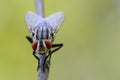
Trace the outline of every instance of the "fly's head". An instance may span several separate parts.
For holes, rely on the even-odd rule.
[[[51,49],[52,45],[51,41],[46,39],[47,40],[40,39],[42,40],[37,40],[32,43],[32,49],[39,54],[43,55],[49,51]]]

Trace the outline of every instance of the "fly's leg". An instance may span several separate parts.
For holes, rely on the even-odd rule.
[[[39,62],[39,60],[38,56],[35,55],[35,51],[33,51],[33,55]]]
[[[52,44],[52,48],[56,48],[56,49],[55,49],[51,51],[51,54],[55,52],[58,50],[63,47],[63,44]],[[57,47],[57,48],[56,47]]]
[[[49,54],[47,55],[44,60],[44,63],[48,58],[49,57],[49,60],[48,60],[50,65],[50,60],[51,60],[51,57],[53,53],[56,52],[58,50],[63,47],[63,44],[52,44],[52,48],[56,48],[56,49],[53,50],[51,51],[51,50],[49,50]],[[56,47],[57,47],[57,48]]]
[[[52,55],[51,54],[51,49],[49,52],[49,55],[50,53],[48,61],[49,65],[51,64],[51,59]]]
[[[37,70],[38,70],[40,66],[39,63],[40,63],[39,60],[38,56],[35,55],[35,53],[37,52],[33,51],[33,55],[38,61],[38,65]],[[27,36],[26,35],[27,40],[31,43],[33,43],[33,39],[31,37]]]
[[[48,55],[51,54],[51,50],[47,53],[50,53],[46,56],[45,57],[43,63],[43,73],[45,70],[46,69],[50,70],[49,69],[51,57],[53,55]],[[48,58],[49,58],[49,59],[48,60]]]
[[[51,56],[51,51],[50,49],[48,53],[50,53],[46,56],[44,61],[46,61],[48,58],[48,62],[50,66],[50,64],[52,55]]]
[[[37,71],[39,69],[40,65],[39,66],[40,62],[38,56],[35,55],[35,51],[33,51],[33,56],[38,60],[38,64]]]
[[[33,39],[31,37],[27,36],[26,35],[27,40],[31,43],[33,43]]]

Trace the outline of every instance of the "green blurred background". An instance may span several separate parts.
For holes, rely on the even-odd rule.
[[[58,11],[64,11],[65,15],[65,20],[62,26],[56,36],[55,42],[53,43],[64,43],[64,47],[57,52],[52,56],[51,69],[49,77],[49,80],[120,80],[120,0],[45,0],[45,12],[46,16],[47,16],[54,13]],[[31,45],[26,39],[25,36],[30,34],[29,33],[24,20],[24,17],[28,10],[29,11],[35,11],[35,9],[34,0],[0,0],[0,80],[37,80],[37,70],[36,72],[37,64],[37,60],[32,56],[32,52]]]

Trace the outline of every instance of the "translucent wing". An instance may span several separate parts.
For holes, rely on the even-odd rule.
[[[34,31],[34,28],[40,24],[43,20],[43,18],[35,13],[31,12],[28,12],[25,17],[25,20],[28,28],[31,33],[33,29]]]
[[[51,31],[54,32],[56,35],[57,32],[64,20],[64,13],[62,12],[58,12],[54,14],[50,16],[49,15],[46,19],[45,17],[46,22],[48,22],[51,26],[53,30]]]

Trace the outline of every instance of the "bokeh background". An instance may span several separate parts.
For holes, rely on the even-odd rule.
[[[120,80],[120,0],[45,0],[45,15],[47,16],[54,13],[58,11],[64,11],[65,15],[65,20],[62,26],[56,36],[55,42],[53,43],[64,43],[64,47],[57,52],[52,56],[51,69],[49,77],[49,80]],[[26,39],[25,36],[30,34],[29,33],[25,23],[24,18],[25,14],[29,11],[35,11],[35,9],[34,0],[0,0],[0,80],[37,80],[37,70],[36,72],[37,64],[37,60],[32,56],[32,52],[31,45]]]

